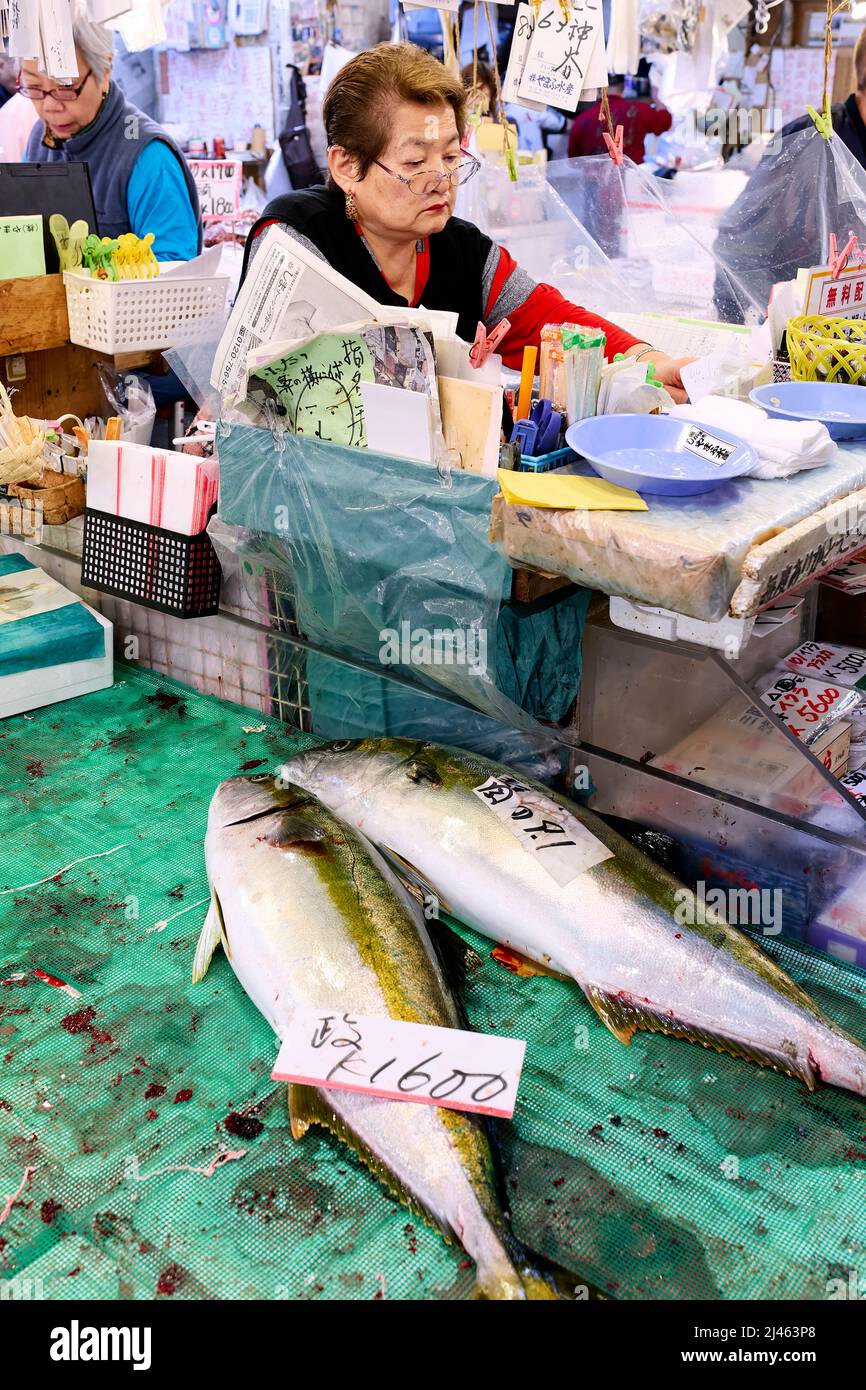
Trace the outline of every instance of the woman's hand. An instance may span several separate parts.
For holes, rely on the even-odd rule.
[[[696,359],[692,357],[673,358],[662,352],[645,352],[640,347],[627,356],[640,355],[641,364],[653,364],[656,369],[655,375],[678,405],[688,402],[688,394],[683,384],[681,370]]]

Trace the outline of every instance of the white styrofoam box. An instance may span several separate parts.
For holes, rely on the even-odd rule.
[[[216,330],[224,327],[229,280],[227,276],[195,277],[170,276],[146,280],[103,281],[80,271],[65,271],[64,275],[71,342],[112,355],[169,348],[198,338],[211,323]]]
[[[669,641],[684,641],[722,651],[735,660],[751,636],[756,621],[753,617],[742,619],[727,617],[714,623],[691,618],[675,612],[634,602],[618,597],[610,597],[610,619],[616,626]]]
[[[97,657],[24,671],[0,678],[0,720],[5,718],[109,687],[113,684],[113,624],[85,603],[87,609],[103,629],[103,653]]]

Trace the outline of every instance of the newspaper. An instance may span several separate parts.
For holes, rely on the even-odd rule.
[[[319,333],[363,318],[377,319],[381,306],[287,233],[274,226],[265,231],[217,349],[210,384],[219,391],[225,404],[236,400],[242,393],[247,373],[247,353],[272,342],[310,338]]]

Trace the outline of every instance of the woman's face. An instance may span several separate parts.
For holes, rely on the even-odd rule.
[[[363,181],[353,177],[355,165],[346,151],[337,146],[329,152],[329,165],[334,179],[344,191],[354,193],[362,227],[372,232],[392,237],[401,235],[416,239],[441,231],[453,214],[457,195],[457,188],[443,177],[437,185],[431,181],[431,191],[419,196],[393,175],[409,180],[423,170],[447,174],[454,170],[461,156],[461,147],[454,111],[448,103],[432,106],[400,101],[393,106],[389,123],[390,137],[376,164],[372,164]]]
[[[76,50],[79,74],[73,85],[81,90],[72,102],[62,102],[47,93],[64,85],[39,70],[36,62],[27,60],[22,64],[21,83],[29,88],[41,89],[47,95],[35,103],[37,113],[50,133],[59,140],[67,140],[95,120],[101,107],[104,94],[109,85],[109,73],[99,82],[92,73],[80,52]]]

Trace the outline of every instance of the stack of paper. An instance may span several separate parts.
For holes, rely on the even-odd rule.
[[[87,509],[124,517],[185,535],[198,535],[205,529],[217,500],[219,474],[217,461],[174,451],[162,451],[126,442],[92,441],[89,446],[87,477]]]
[[[861,550],[852,555],[839,567],[821,578],[822,583],[838,589],[848,594],[857,595],[866,592],[866,550]]]

